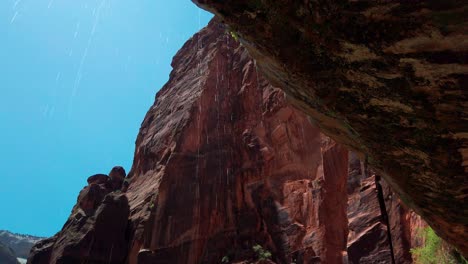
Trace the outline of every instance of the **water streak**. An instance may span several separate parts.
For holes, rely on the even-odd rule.
[[[16,11],[10,22],[11,25],[15,20],[18,14],[18,11]]]
[[[55,0],[50,0],[48,4],[48,9],[50,9],[54,1]]]

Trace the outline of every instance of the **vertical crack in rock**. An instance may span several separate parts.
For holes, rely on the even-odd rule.
[[[382,219],[384,222],[386,226],[387,230],[387,237],[389,245],[392,264],[395,264],[395,258],[393,245],[392,238],[390,222],[385,203],[383,190],[381,185],[380,182],[380,176],[376,175],[375,178],[375,183],[377,191],[378,200],[379,202]]]

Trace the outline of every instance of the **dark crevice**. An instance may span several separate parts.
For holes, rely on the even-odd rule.
[[[393,245],[391,232],[391,228],[388,214],[386,208],[383,191],[382,187],[380,183],[380,176],[376,175],[375,178],[375,182],[377,191],[378,199],[380,207],[382,219],[386,225],[387,227],[387,238],[389,243],[390,251],[392,262],[392,264],[395,264],[395,258]]]
[[[381,185],[380,182],[380,176],[376,175],[375,176],[375,182],[377,193],[380,208],[382,220],[385,225],[386,225],[387,231],[387,238],[389,245],[392,264],[396,264],[394,250],[392,239],[390,222],[386,207],[383,190]],[[364,175],[367,176],[369,175],[368,168],[368,159],[366,155],[365,161],[361,164],[361,168]]]

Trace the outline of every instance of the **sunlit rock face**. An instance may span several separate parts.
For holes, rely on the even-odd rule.
[[[320,260],[327,263],[340,263],[346,250],[347,225],[346,204],[347,150],[331,141],[312,125],[304,114],[286,104],[284,93],[268,84],[257,72],[255,63],[222,26],[212,22],[209,26],[191,39],[174,58],[171,79],[158,94],[155,103],[146,116],[138,137],[131,183],[128,193],[131,209],[131,218],[135,231],[130,263],[158,261],[166,263],[220,263],[225,255],[232,261],[256,259],[252,247],[257,243],[270,251],[276,263],[310,263]]]
[[[325,134],[360,153],[369,157],[369,163],[382,174],[407,205],[416,210],[438,233],[468,256],[467,198],[468,192],[467,175],[468,171],[467,52],[467,1],[384,1],[314,0],[298,1],[288,0],[280,1],[246,0],[241,1],[193,0],[196,4],[214,13],[235,32],[244,46],[255,59],[264,76],[273,84],[281,88],[289,95],[292,102],[315,120]]]

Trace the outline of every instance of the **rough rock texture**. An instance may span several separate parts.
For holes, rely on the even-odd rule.
[[[382,182],[387,223],[383,219],[373,174],[362,172],[360,160],[352,153],[348,169],[348,151],[331,141],[306,120],[305,116],[287,104],[281,92],[265,83],[244,50],[225,33],[223,28],[212,22],[209,27],[193,37],[175,57],[170,82],[158,93],[155,104],[145,117],[137,142],[131,185],[128,193],[132,210],[131,217],[135,231],[131,253],[129,259],[131,263],[151,263],[157,260],[163,263],[218,263],[225,256],[234,261],[253,260],[251,246],[258,243],[273,253],[273,259],[278,263],[346,263],[347,257],[353,263],[366,260],[370,263],[377,259],[382,263],[390,263],[393,254],[397,263],[411,263],[410,248],[417,245],[414,225],[423,225],[419,218],[409,219],[410,210],[405,209],[386,183]],[[389,247],[387,226],[389,226],[393,249]],[[372,244],[372,248],[365,248],[362,243]]]
[[[125,262],[129,246],[128,229],[129,207],[127,197],[118,190],[119,188],[117,183],[104,174],[98,174],[88,178],[88,185],[80,192],[77,203],[73,209],[71,215],[60,232],[53,237],[38,242],[32,249],[28,259],[28,263],[33,264],[79,264],[83,263],[104,264],[120,264]]]
[[[354,153],[350,153],[350,166],[348,180],[348,215],[349,225],[348,248],[348,255],[349,263],[366,263],[370,264],[375,263],[391,263],[392,256],[398,264],[412,263],[412,258],[409,250],[423,244],[418,233],[426,226],[425,222],[421,220],[421,218],[405,207],[385,182],[381,181],[383,200],[386,208],[381,208],[375,179],[376,175],[371,172],[365,172],[363,163],[357,157]],[[389,230],[392,243],[389,243]],[[382,215],[386,214],[387,219]]]
[[[131,220],[136,231],[133,241],[130,263],[179,263],[220,263],[225,255],[232,261],[254,260],[253,245],[259,244],[272,253],[276,263],[313,263],[320,260],[327,263],[340,263],[346,250],[347,225],[346,202],[347,150],[324,137],[308,120],[306,116],[286,104],[284,93],[272,87],[257,74],[255,64],[244,49],[228,35],[224,27],[212,22],[209,27],[193,37],[174,58],[170,81],[158,94],[155,103],[146,116],[137,139],[134,165],[131,172],[132,182],[127,194],[131,205]]]
[[[0,242],[9,247],[15,252],[17,257],[22,258],[27,258],[32,247],[36,243],[44,238],[28,235],[17,234],[4,230],[0,230]]]
[[[468,255],[468,182],[468,94],[466,89],[468,82],[467,1],[457,0],[444,1],[432,0],[427,1],[385,0],[370,1],[332,0],[276,1],[254,0],[193,0],[196,4],[214,13],[234,30],[242,43],[256,60],[259,67],[270,82],[286,91],[294,103],[315,120],[323,132],[356,151],[368,155],[370,164],[386,179],[407,205],[416,210],[444,238]]]
[[[0,242],[0,263],[5,264],[19,264],[19,263],[15,255],[15,253],[11,248],[4,244]]]
[[[134,264],[221,263],[224,259],[231,263],[333,263],[370,263],[374,257],[382,263],[390,263],[392,254],[400,263],[410,263],[409,251],[414,239],[413,218],[393,194],[385,183],[381,182],[383,199],[379,199],[374,173],[362,168],[357,156],[321,133],[305,114],[289,105],[282,91],[269,85],[257,72],[255,63],[244,48],[234,40],[222,25],[214,21],[188,41],[174,58],[169,82],[162,88],[142,124],[137,140],[133,167],[129,175],[131,183],[126,193],[112,192],[121,187],[126,188],[125,174],[115,167],[109,175],[98,174],[88,178],[88,186],[82,190],[71,216],[62,230],[55,237],[42,241],[35,246],[28,261],[33,264],[52,263],[127,263]],[[271,260],[261,262],[253,248],[257,244],[272,254]],[[389,247],[388,228],[389,226],[393,250]]]

